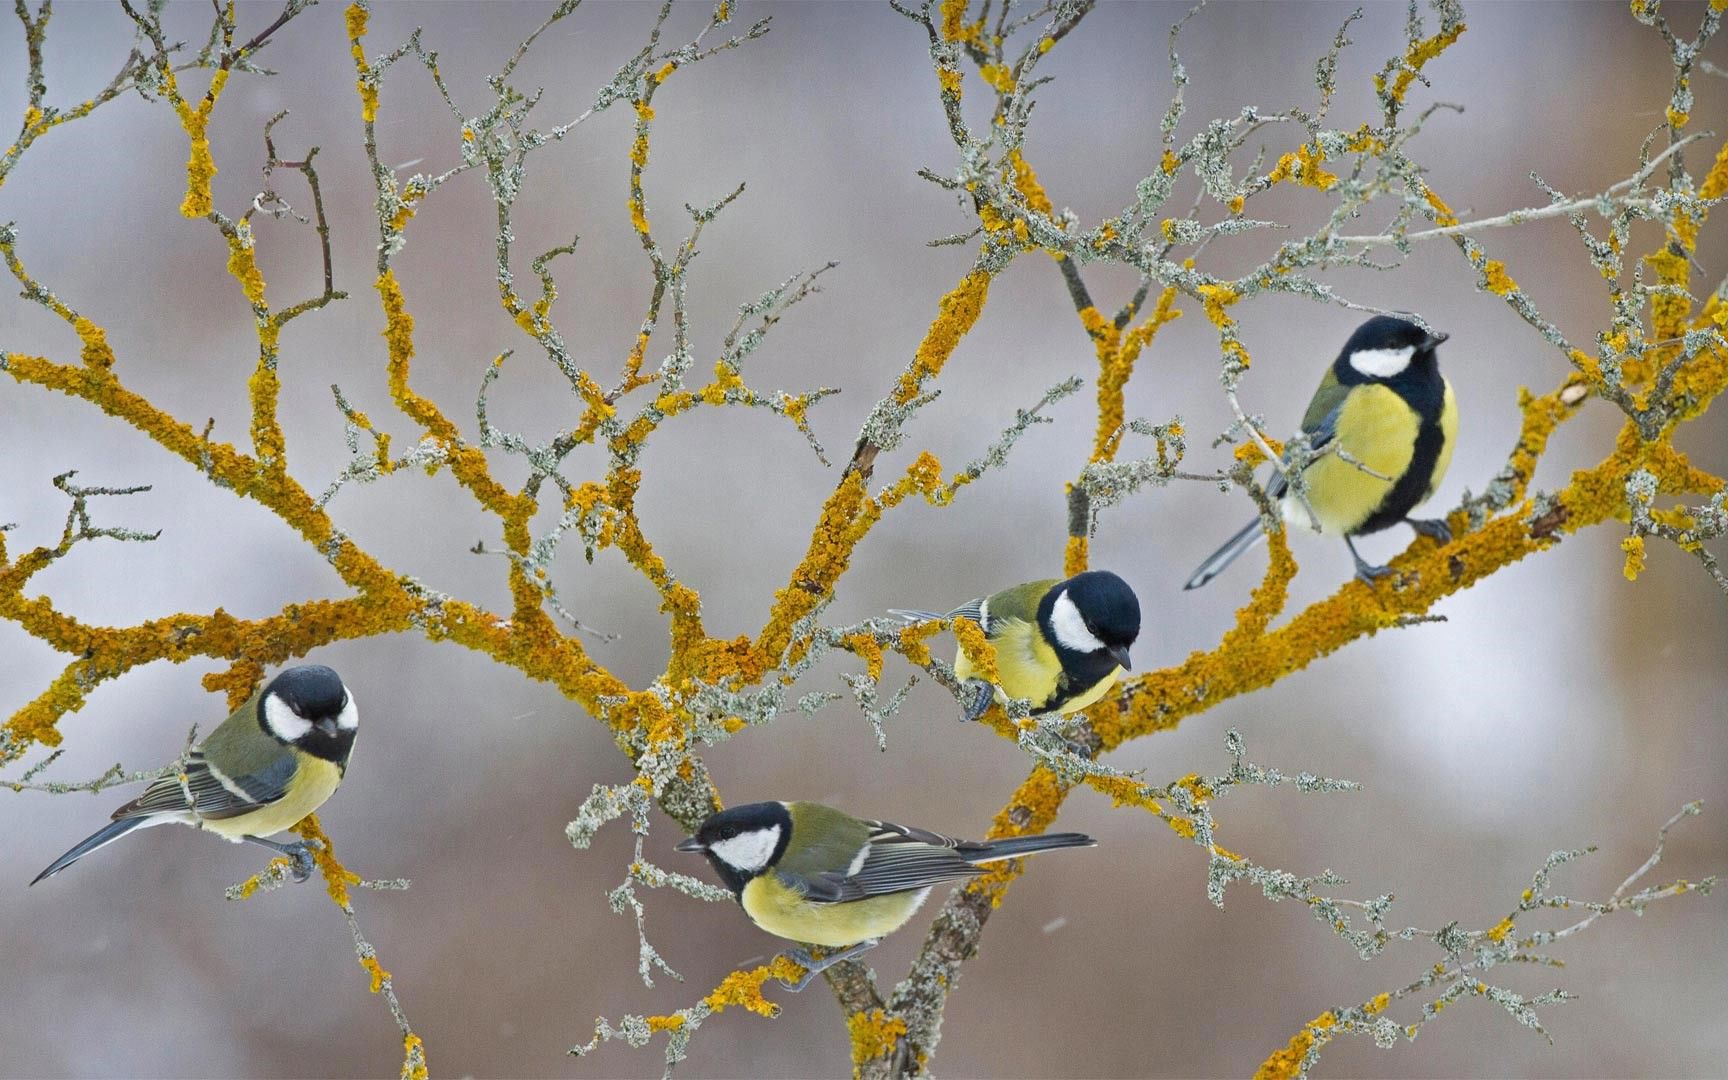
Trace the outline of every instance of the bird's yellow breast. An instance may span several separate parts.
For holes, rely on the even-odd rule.
[[[1058,693],[1063,672],[1060,658],[1033,623],[1022,620],[993,620],[991,640],[995,647],[998,670],[1001,680],[997,686],[996,700],[1005,705],[1009,699],[1028,698],[1036,709]],[[1118,679],[1122,670],[1118,666],[1091,687],[1063,702],[1059,711],[1064,714],[1079,711],[1100,699]],[[975,676],[975,669],[963,651],[959,651],[955,661],[955,674],[963,682]]]
[[[335,764],[310,755],[301,755],[296,773],[289,783],[284,797],[250,813],[230,818],[198,820],[200,827],[237,842],[244,835],[264,837],[287,830],[320,807],[335,791],[343,777],[341,771]]]
[[[1336,427],[1337,445],[1355,461],[1347,461],[1334,452],[1315,461],[1305,472],[1308,501],[1324,534],[1348,534],[1370,517],[1384,501],[1396,481],[1410,465],[1421,418],[1396,392],[1382,385],[1368,385],[1353,390],[1342,405]],[[1304,527],[1313,527],[1306,508],[1292,496],[1285,499],[1285,519]],[[1451,453],[1449,440],[1444,454]]]
[[[891,933],[906,923],[922,904],[930,889],[871,897],[856,901],[822,904],[809,902],[800,892],[787,886],[771,871],[750,881],[742,891],[741,902],[746,914],[762,929],[781,938],[834,948],[844,947]]]
[[[1056,694],[1062,671],[1061,663],[1055,651],[1037,630],[1036,623],[1018,619],[993,619],[990,639],[995,649],[1000,682],[998,686],[999,699],[1020,698],[1030,699],[1035,706]],[[962,650],[957,655],[955,663],[956,676],[963,682],[977,673]]]

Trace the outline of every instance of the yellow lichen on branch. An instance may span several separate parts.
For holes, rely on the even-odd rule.
[[[718,987],[703,999],[703,1003],[713,1012],[718,1013],[729,1007],[738,1006],[758,1015],[770,1018],[778,1016],[780,1007],[766,999],[762,993],[762,986],[770,977],[790,983],[795,982],[805,974],[805,968],[782,954],[774,958],[770,963],[747,970],[735,971],[727,976]],[[667,1018],[660,1018],[663,1024],[669,1026]]]
[[[718,667],[710,673],[717,676],[740,674],[752,682],[779,658],[790,643],[793,626],[830,593],[848,566],[856,546],[886,511],[916,492],[935,504],[943,494],[940,461],[926,452],[915,459],[902,477],[876,497],[869,496],[863,472],[850,471],[824,505],[805,558],[793,572],[791,583],[778,591],[769,618],[748,657],[749,668]]]
[[[369,5],[362,0],[356,0],[345,9],[345,25],[350,44],[350,51],[357,74],[356,89],[361,99],[363,121],[369,124],[375,121],[378,107],[378,89],[367,62],[362,41],[368,31]]]
[[[1151,316],[1124,337],[1092,307],[1078,313],[1093,340],[1099,363],[1099,374],[1097,395],[1098,416],[1091,462],[1107,461],[1113,457],[1126,423],[1125,408],[1125,387],[1131,376],[1138,356],[1150,345],[1163,325],[1183,314],[1173,306],[1178,293],[1174,285],[1163,290]]]
[[[1336,1021],[1333,1012],[1327,1011],[1316,1017],[1293,1036],[1286,1045],[1273,1053],[1256,1069],[1255,1080],[1293,1080],[1303,1074],[1302,1063],[1311,1051],[1330,1042]]]
[[[1636,581],[1645,566],[1645,542],[1642,536],[1634,535],[1623,539],[1620,546],[1625,553],[1623,575],[1629,581]]]
[[[851,1014],[846,1018],[851,1044],[851,1055],[855,1067],[893,1052],[899,1039],[907,1033],[908,1028],[904,1018],[890,1015],[881,1009],[871,1009]]]
[[[230,253],[226,268],[239,285],[253,311],[255,332],[259,342],[259,360],[248,384],[252,420],[251,429],[253,449],[260,461],[269,463],[274,469],[285,469],[285,438],[277,416],[280,384],[276,369],[280,323],[272,316],[266,300],[266,283],[257,265],[251,229],[244,222],[226,235]]]
[[[1464,23],[1460,22],[1449,29],[1443,29],[1438,33],[1410,44],[1403,58],[1402,64],[1388,91],[1386,76],[1382,74],[1375,75],[1374,81],[1377,92],[1388,94],[1394,102],[1401,103],[1408,89],[1427,62],[1435,58],[1456,41],[1466,28]]]
[[[362,956],[359,961],[362,967],[369,973],[370,979],[369,992],[376,994],[380,992],[387,981],[391,977],[389,972],[385,970],[375,956]]]
[[[214,106],[227,81],[228,71],[220,68],[213,76],[207,92],[196,108],[192,107],[180,96],[171,71],[166,73],[165,90],[189,139],[189,155],[187,163],[187,191],[180,208],[182,215],[189,218],[206,217],[214,208],[211,186],[217,170],[208,139],[207,128]],[[232,15],[232,0],[228,10]]]
[[[1085,571],[1089,564],[1089,537],[1083,534],[1068,536],[1065,542],[1063,566],[1064,577],[1071,577]]]
[[[939,312],[916,351],[913,360],[898,382],[894,395],[895,401],[902,406],[916,398],[928,380],[938,375],[960,341],[976,322],[987,299],[991,276],[987,271],[977,270],[967,275],[940,301]]]
[[[399,1080],[429,1080],[429,1068],[424,1043],[420,1036],[412,1032],[408,1032],[403,1037],[404,1059],[399,1075]]]
[[[997,666],[995,648],[977,622],[966,618],[955,618],[950,625],[961,651],[972,666],[976,677],[993,685],[1000,685],[1000,676]]]
[[[941,21],[941,31],[943,38],[950,41],[965,40],[965,22],[964,21],[967,8],[967,0],[942,0],[940,9]]]
[[[1338,177],[1322,168],[1321,164],[1325,159],[1324,152],[1317,146],[1302,144],[1295,152],[1283,154],[1274,168],[1264,179],[1265,186],[1270,187],[1292,178],[1302,185],[1313,187],[1322,191],[1330,190],[1338,181]]]
[[[361,881],[360,877],[347,869],[336,859],[331,842],[321,827],[316,814],[311,814],[295,825],[293,829],[308,845],[312,850],[313,857],[325,881],[327,891],[333,902],[340,906],[347,907],[351,905],[348,887]]]
[[[1032,167],[1025,159],[1020,149],[1016,147],[1008,153],[1007,160],[1012,172],[1013,184],[1030,209],[1047,216],[1053,214],[1053,205]]]
[[[535,500],[525,495],[514,494],[493,478],[483,450],[463,442],[458,429],[435,403],[415,392],[408,383],[410,363],[414,353],[414,321],[393,271],[385,270],[375,281],[385,319],[384,336],[387,348],[387,378],[391,396],[403,412],[421,426],[445,451],[452,473],[483,507],[498,516],[503,522],[506,544],[516,553],[525,555],[528,545],[527,524],[536,510]],[[538,609],[540,598],[538,587],[526,582],[526,576],[513,566],[513,590],[520,608]]]

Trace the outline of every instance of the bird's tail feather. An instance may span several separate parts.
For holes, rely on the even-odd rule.
[[[1097,842],[1093,837],[1077,833],[1052,833],[1000,839],[979,844],[976,852],[962,849],[961,853],[970,862],[976,864],[993,862],[1060,848],[1095,846]]]
[[[31,881],[33,885],[60,872],[82,857],[116,840],[137,828],[160,823],[160,819],[144,817],[133,817],[116,820],[80,842],[57,859]]]
[[[1239,556],[1266,537],[1260,521],[1257,517],[1232,537],[1200,565],[1184,585],[1184,590],[1192,590],[1203,586],[1217,576]]]
[[[930,611],[910,609],[887,609],[887,614],[910,624],[947,618],[944,614]]]

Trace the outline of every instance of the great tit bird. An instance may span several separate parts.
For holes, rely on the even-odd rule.
[[[891,613],[912,621],[964,617],[977,622],[995,649],[1000,688],[974,677],[974,667],[962,650],[955,660],[955,676],[975,689],[965,708],[968,721],[983,715],[992,700],[1030,699],[1035,713],[1080,711],[1101,698],[1124,670],[1133,670],[1128,651],[1140,632],[1140,610],[1136,594],[1119,575],[1101,570],[1084,572],[1065,580],[1046,579],[1022,584],[970,602],[944,615],[933,612],[894,609]]]
[[[334,670],[317,664],[286,669],[221,723],[187,758],[183,772],[154,781],[138,798],[114,811],[113,822],[70,849],[31,881],[32,885],[58,873],[85,855],[139,829],[173,822],[208,830],[228,840],[258,844],[293,859],[295,880],[306,880],[314,865],[305,843],[281,844],[263,838],[287,829],[322,806],[343,779],[357,730],[358,715],[354,699]]]
[[[1357,327],[1328,371],[1302,419],[1301,431],[1315,455],[1305,469],[1306,504],[1292,491],[1282,471],[1266,487],[1287,522],[1345,538],[1355,563],[1357,576],[1371,584],[1391,568],[1369,565],[1356,551],[1352,539],[1405,522],[1418,532],[1446,544],[1452,536],[1444,520],[1409,518],[1410,512],[1434,493],[1448,469],[1456,441],[1458,414],[1452,387],[1439,372],[1436,349],[1449,335],[1429,332],[1407,320],[1378,315]],[[1186,590],[1204,586],[1264,535],[1258,519],[1241,530],[1200,565],[1185,585]]]
[[[708,816],[694,836],[676,845],[679,852],[704,854],[755,924],[775,936],[843,951],[814,961],[803,949],[790,954],[809,974],[791,989],[800,989],[823,969],[875,946],[880,938],[904,925],[923,903],[934,885],[980,874],[988,864],[1057,848],[1093,846],[1097,841],[1079,833],[1056,833],[979,842],[957,840],[919,829],[854,817],[836,809],[812,802],[762,802],[734,807]]]

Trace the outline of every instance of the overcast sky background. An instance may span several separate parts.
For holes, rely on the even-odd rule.
[[[1700,877],[1728,866],[1728,761],[1722,726],[1728,606],[1691,559],[1658,542],[1637,584],[1620,576],[1619,527],[1591,529],[1439,606],[1449,622],[1384,634],[1110,757],[1155,782],[1225,769],[1224,731],[1239,728],[1257,763],[1361,780],[1357,794],[1240,793],[1217,805],[1222,844],[1298,874],[1335,869],[1358,897],[1396,892],[1398,924],[1493,926],[1553,848],[1600,845],[1556,879],[1560,891],[1601,898],[1648,855],[1657,827],[1690,798],[1707,812],[1677,831],[1658,877]],[[631,775],[600,726],[556,693],[470,651],[403,635],[318,650],[353,686],[365,720],[348,783],[321,815],[351,869],[415,881],[408,894],[360,894],[359,915],[441,1075],[658,1075],[661,1046],[566,1058],[599,1015],[662,1012],[695,1002],[732,968],[779,948],[730,906],[649,895],[650,937],[687,982],[636,980],[634,930],[604,902],[631,858],[625,826],[574,852],[561,831],[591,787]],[[810,420],[839,459],[972,256],[924,241],[970,227],[968,215],[914,170],[953,168],[922,30],[878,4],[745,5],[734,27],[772,13],[768,38],[680,72],[657,93],[648,210],[664,242],[675,241],[682,207],[748,189],[705,234],[690,286],[698,374],[707,370],[737,306],[793,273],[838,259],[820,295],[792,311],[746,368],[756,388],[843,387]],[[400,1043],[382,1002],[368,994],[339,914],[315,885],[228,904],[221,893],[263,860],[182,829],[145,833],[32,890],[23,884],[128,796],[0,797],[0,1047],[4,1075],[378,1075],[395,1071]],[[1153,821],[1081,791],[1058,821],[1102,842],[1036,862],[993,920],[950,1005],[935,1069],[946,1075],[1243,1075],[1316,1013],[1413,981],[1439,955],[1404,944],[1365,964],[1299,907],[1233,888],[1223,912],[1206,902],[1204,855]],[[180,218],[186,142],[168,108],[128,98],[39,140],[0,193],[30,270],[107,330],[127,384],[219,439],[244,441],[255,339],[215,230]],[[1077,372],[1089,384],[949,509],[901,506],[861,546],[829,615],[846,622],[895,606],[940,607],[1060,569],[1067,481],[1092,443],[1092,353],[1050,260],[1027,256],[1003,276],[884,477],[926,447],[957,469],[1050,384]],[[12,552],[57,539],[66,503],[49,478],[74,467],[86,483],[155,485],[150,494],[97,505],[98,521],[164,531],[157,544],[85,547],[31,583],[81,619],[115,625],[216,606],[249,618],[344,589],[325,563],[278,522],[83,403],[0,381],[0,513]],[[1581,194],[1628,176],[1670,93],[1663,43],[1616,4],[1480,4],[1411,102],[1454,101],[1415,145],[1433,186],[1459,211],[1484,216],[1545,201],[1527,174]],[[1480,999],[1463,1001],[1392,1053],[1352,1040],[1327,1049],[1324,1075],[1711,1075],[1728,1055],[1728,943],[1721,900],[1690,897],[1605,921],[1559,951],[1566,969],[1495,972],[1527,995],[1563,986],[1582,1000],[1544,1013],[1554,1046]],[[258,189],[262,123],[282,108],[281,151],[317,146],[345,301],[293,324],[283,338],[283,415],[293,473],[318,491],[347,461],[332,381],[406,448],[418,434],[388,401],[372,272],[372,201],[340,5],[324,4],[291,23],[263,57],[277,78],[235,77],[211,123],[219,206],[237,215]],[[642,523],[720,636],[756,631],[835,481],[786,422],[763,413],[707,409],[668,422],[643,457]],[[1012,745],[957,722],[953,701],[925,683],[890,727],[887,754],[849,704],[747,733],[708,759],[728,801],[798,797],[963,835],[981,834],[1028,766]],[[440,191],[413,222],[398,271],[417,325],[414,384],[472,432],[472,403],[486,362],[518,348],[492,396],[494,422],[540,439],[580,408],[497,306],[488,193],[473,174]],[[1165,38],[1181,4],[1105,4],[1048,57],[1027,151],[1055,202],[1095,224],[1154,166],[1169,88]],[[651,281],[625,211],[630,112],[618,107],[533,158],[516,229],[521,279],[531,254],[582,237],[560,268],[559,320],[578,357],[608,383],[634,338]],[[1449,243],[1421,246],[1400,273],[1339,272],[1329,279],[1355,300],[1418,311],[1453,337],[1441,353],[1465,416],[1457,456],[1434,506],[1447,509],[1497,472],[1517,433],[1516,388],[1556,386],[1565,361],[1488,293]],[[1214,645],[1265,565],[1257,552],[1202,592],[1179,590],[1190,569],[1252,512],[1246,497],[1190,484],[1140,496],[1103,516],[1092,559],[1134,583],[1146,614],[1136,669],[1163,667]],[[1313,71],[1349,6],[1217,4],[1184,31],[1189,136],[1208,118],[1314,102]],[[335,520],[389,566],[501,611],[504,563],[467,550],[498,531],[448,477],[406,473],[337,497]],[[70,718],[60,779],[161,764],[222,715],[195,664],[151,666],[101,688]],[[694,1039],[688,1076],[844,1074],[845,1026],[821,988],[783,1002],[779,1020],[724,1013]],[[1275,429],[1289,428],[1359,313],[1271,296],[1235,308],[1256,363],[1242,396]],[[463,109],[485,107],[485,79],[544,16],[546,4],[381,5],[367,47],[376,54],[421,24]],[[514,81],[544,88],[541,127],[576,117],[647,33],[652,7],[589,5],[544,36]],[[1198,471],[1227,460],[1207,443],[1228,421],[1211,329],[1196,310],[1164,331],[1127,388],[1129,416],[1184,417]],[[586,565],[572,548],[555,573],[569,607],[622,639],[592,651],[636,687],[662,669],[667,646],[653,591],[613,551]],[[1606,292],[1568,224],[1559,220],[1482,237],[1552,320],[1583,344],[1607,321]],[[115,6],[59,7],[48,36],[49,101],[69,105],[106,84],[130,47],[130,24]],[[378,132],[385,161],[436,171],[457,161],[458,129],[422,70],[405,62],[385,82]],[[1402,8],[1376,4],[1352,30],[1332,119],[1342,129],[1376,118],[1369,77],[1404,46]],[[260,261],[278,305],[317,292],[317,243],[306,227],[259,221]],[[0,715],[37,696],[66,660],[9,624],[0,625]],[[1550,490],[1606,452],[1619,414],[1598,402],[1557,436],[1536,483]],[[52,315],[16,298],[0,300],[0,347],[75,360],[78,342]],[[1344,545],[1300,537],[1292,609],[1330,594],[1352,571]],[[23,111],[23,33],[0,28],[0,118]],[[1308,227],[1329,204],[1289,184],[1255,201],[1256,213]],[[885,986],[904,974],[929,915],[869,956]],[[1273,237],[1212,244],[1207,268],[1235,274],[1261,260]],[[1707,469],[1728,468],[1722,423],[1706,418],[1680,441]],[[1694,129],[1723,128],[1723,82],[1698,74]],[[658,817],[647,850],[661,865],[706,873],[671,851],[678,829]],[[1707,234],[1696,279],[1707,289],[1728,269],[1728,248]],[[208,5],[175,4],[171,32],[200,41]],[[1131,276],[1094,273],[1101,305],[1125,300]],[[676,12],[667,40],[684,40],[704,18],[697,6]],[[1362,545],[1378,561],[1409,541],[1397,529]],[[241,33],[256,32],[277,8],[243,4]],[[831,662],[795,691],[843,689]],[[1663,8],[1689,34],[1702,5]],[[573,457],[572,476],[598,476],[593,453]]]

